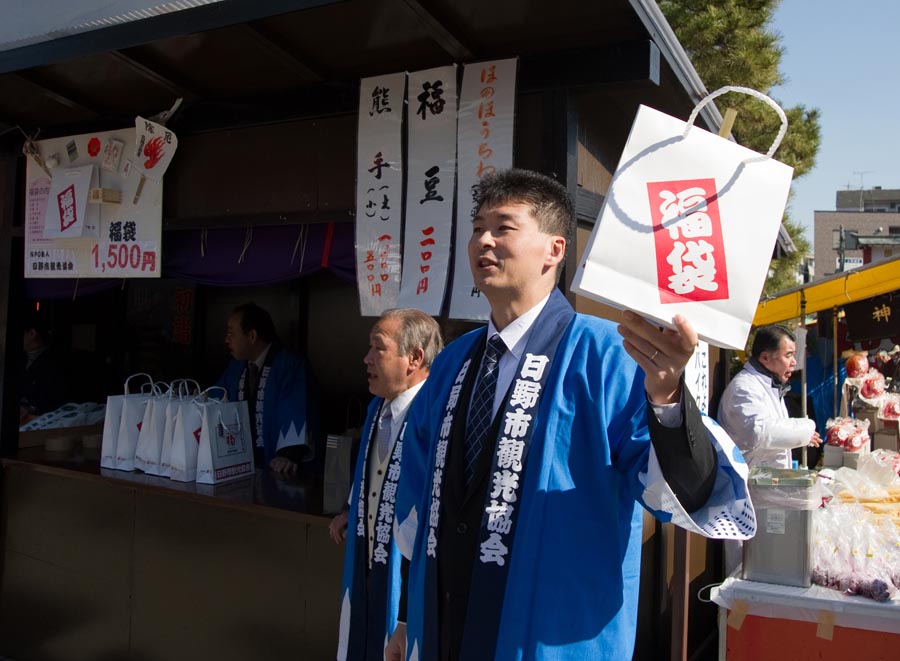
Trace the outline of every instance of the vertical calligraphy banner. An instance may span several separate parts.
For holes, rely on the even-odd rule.
[[[457,143],[458,161],[458,179],[454,271],[449,317],[458,319],[487,320],[489,312],[488,303],[474,285],[468,259],[467,246],[471,231],[471,219],[475,212],[472,192],[472,188],[482,176],[512,166],[515,110],[517,59],[509,59],[465,65],[460,100]]]
[[[693,396],[700,411],[708,415],[709,411],[709,346],[707,342],[700,340],[692,356],[685,368],[684,381]]]
[[[376,316],[386,309],[397,306],[400,291],[402,179],[402,125],[406,80],[406,72],[361,79],[358,125],[357,167],[356,236],[357,278],[362,316]]]
[[[403,268],[399,306],[419,309],[433,316],[440,315],[448,278],[450,263],[456,159],[457,111],[456,65],[452,65],[409,74],[407,189]]]

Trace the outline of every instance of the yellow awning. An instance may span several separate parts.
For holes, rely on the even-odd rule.
[[[802,304],[805,298],[805,313],[807,314],[842,306],[846,304],[900,289],[900,256],[889,261],[884,261],[828,277],[778,294],[772,298],[760,300],[753,322],[753,326],[762,326],[800,317]]]

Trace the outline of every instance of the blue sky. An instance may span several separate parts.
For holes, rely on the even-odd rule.
[[[811,241],[814,210],[834,210],[836,190],[864,187],[900,188],[900,67],[896,46],[900,33],[900,0],[782,0],[770,28],[781,36],[781,44],[785,51],[780,69],[786,80],[785,84],[773,89],[770,95],[786,106],[803,105],[821,110],[821,142],[815,169],[793,183],[793,196],[790,203],[791,217],[805,227]]]

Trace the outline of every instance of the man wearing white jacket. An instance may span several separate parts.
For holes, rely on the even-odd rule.
[[[754,339],[749,360],[726,388],[720,401],[718,420],[742,451],[749,466],[791,468],[791,449],[808,445],[818,447],[822,441],[815,429],[815,422],[809,419],[789,417],[783,398],[789,388],[787,384],[796,364],[794,335],[780,324],[761,328]]]

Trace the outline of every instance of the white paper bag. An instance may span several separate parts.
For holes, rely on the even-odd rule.
[[[127,378],[124,385],[124,394],[109,396],[107,401],[101,446],[101,466],[105,468],[116,468],[117,458],[117,447],[124,403],[129,398],[141,398],[147,396],[140,393],[130,394],[130,380],[136,377],[145,377],[149,382],[153,381],[149,374],[138,373]]]
[[[93,164],[69,168],[58,168],[54,170],[44,220],[43,238],[66,238],[99,237],[100,213],[99,205],[88,204],[89,189],[99,187],[99,176]]]
[[[114,468],[118,470],[131,471],[135,468],[134,460],[138,440],[145,416],[147,405],[156,394],[151,382],[149,390],[135,395],[128,395],[124,397],[116,446],[116,460]]]
[[[227,393],[224,388],[212,387],[205,390],[201,394],[189,401],[182,402],[179,407],[175,424],[170,459],[170,478],[175,481],[188,482],[196,480],[198,453],[203,425],[203,417],[204,405],[211,401],[209,393],[213,391],[220,391],[224,393],[223,400],[227,399]]]
[[[707,96],[694,110],[687,123],[641,105],[571,290],[620,309],[630,309],[669,327],[673,316],[681,312],[693,325],[702,339],[721,347],[743,350],[764,283],[789,192],[792,168],[771,158],[788,126],[783,112],[770,98],[750,89],[727,87]],[[783,120],[781,130],[767,155],[762,155],[692,125],[699,110],[713,98],[728,91],[741,91],[757,96],[772,106]]]
[[[173,382],[173,388],[176,392],[174,398],[167,402],[165,410],[165,424],[163,434],[162,447],[160,455],[160,466],[159,475],[166,477],[171,477],[171,454],[177,416],[181,403],[191,399],[200,392],[199,384],[191,379],[180,379]]]
[[[160,461],[166,420],[166,412],[169,402],[174,398],[172,385],[161,383],[154,384],[159,389],[159,393],[150,398],[147,403],[143,420],[138,437],[134,460],[134,467],[150,475],[161,475]]]
[[[229,402],[211,401],[202,405],[203,417],[198,453],[196,482],[206,484],[216,484],[252,475],[254,470],[253,443],[247,401]]]
[[[173,480],[181,482],[190,482],[196,479],[196,464],[202,421],[201,409],[199,404],[193,401],[179,402],[174,426],[169,465],[169,477]]]

